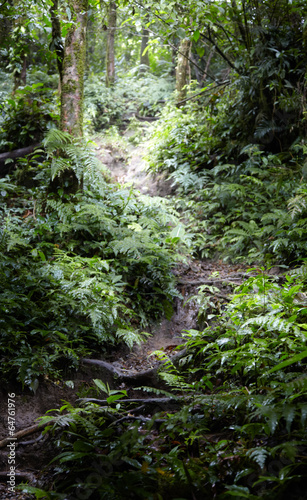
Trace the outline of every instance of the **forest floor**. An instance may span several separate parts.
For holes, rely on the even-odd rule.
[[[161,364],[159,358],[151,353],[158,350],[162,351],[168,356],[181,357],[176,348],[185,342],[181,332],[198,327],[198,306],[195,300],[187,301],[196,294],[200,285],[207,284],[215,286],[219,291],[212,294],[212,300],[216,308],[222,309],[234,287],[240,284],[246,276],[246,269],[242,266],[225,264],[221,261],[207,261],[191,260],[184,264],[180,264],[173,272],[177,276],[178,290],[183,298],[176,299],[173,316],[169,319],[163,318],[148,329],[149,337],[145,343],[130,350],[126,346],[109,355],[108,360],[104,359],[97,353],[95,360],[85,360],[77,372],[64,374],[63,380],[56,382],[46,380],[42,382],[35,394],[27,390],[21,391],[19,386],[2,387],[1,396],[1,408],[7,407],[7,394],[12,392],[16,393],[16,432],[20,434],[16,442],[17,469],[16,474],[17,483],[29,481],[31,485],[40,487],[50,479],[50,473],[44,471],[53,456],[59,454],[53,445],[53,438],[47,435],[42,436],[40,428],[32,427],[38,424],[36,419],[51,409],[59,409],[65,400],[75,405],[78,398],[93,397],[92,378],[99,378],[114,388],[126,389],[129,398],[151,397],[139,391],[135,391],[133,387],[144,384],[160,387],[161,383],[157,375],[157,369]],[[146,141],[136,146],[128,145],[128,160],[122,157],[111,144],[107,147],[96,138],[96,149],[98,158],[109,168],[112,178],[121,184],[130,183],[142,194],[153,196],[168,196],[173,194],[174,188],[163,176],[153,177],[146,172],[143,157],[146,152]],[[34,498],[33,495],[7,492],[7,455],[6,442],[7,430],[5,424],[7,419],[5,411],[1,411],[0,418],[0,470],[0,500]],[[116,382],[113,375],[117,376]]]

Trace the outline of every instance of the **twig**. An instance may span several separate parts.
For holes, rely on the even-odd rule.
[[[222,279],[206,280],[198,279],[200,280],[178,280],[177,283],[181,285],[214,285],[215,283],[224,282],[230,285],[238,286],[238,283],[233,283],[233,281],[240,281],[243,279],[241,278],[232,278],[232,280],[229,280],[225,278],[220,278]]]
[[[117,420],[109,425],[109,427],[116,425],[124,421],[135,420],[139,420],[143,422],[147,422],[151,420],[150,418],[141,416],[142,415],[138,416],[129,415],[124,417],[123,417],[118,420]]]
[[[117,403],[133,403],[152,404],[167,403],[172,401],[176,401],[178,399],[176,398],[164,397],[166,398],[154,398],[132,399],[120,399],[114,402]],[[76,401],[90,402],[98,404],[102,406],[109,406],[109,404],[106,399],[102,400],[94,398],[81,398]]]
[[[38,442],[44,438],[45,437],[41,432],[40,436],[35,439],[30,440],[26,441],[22,441],[17,444],[20,446],[25,446],[34,444]]]
[[[209,92],[207,93],[214,92],[218,86],[228,85],[230,82],[230,80],[226,80],[220,83],[215,83],[217,84],[213,87],[208,88],[204,89],[196,94],[194,94],[194,95],[177,102],[176,105],[176,107],[178,107],[182,104],[199,96],[203,94]]]
[[[34,482],[36,479],[34,475],[34,474],[27,472],[20,472],[16,471],[14,474],[14,475],[18,480],[22,480],[23,479],[26,481]],[[6,471],[0,471],[0,477],[8,477],[8,472]],[[6,496],[2,498],[7,498]]]

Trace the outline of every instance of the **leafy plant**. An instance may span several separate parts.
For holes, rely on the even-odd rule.
[[[33,187],[28,190],[20,186],[17,192],[13,191],[13,179],[2,182],[2,199],[1,252],[0,281],[2,292],[0,304],[1,312],[0,335],[2,376],[11,376],[16,373],[20,382],[35,391],[42,377],[60,378],[60,366],[77,368],[80,356],[88,355],[92,349],[105,349],[116,342],[126,342],[130,348],[144,339],[143,331],[150,318],[163,314],[165,305],[178,295],[171,270],[177,260],[181,258],[177,250],[178,242],[182,253],[187,244],[181,237],[174,238],[170,224],[177,224],[177,213],[167,201],[145,197],[137,198],[133,191],[108,183],[101,173],[93,152],[87,144],[74,142],[68,134],[52,129],[45,139],[44,144],[48,157],[44,162],[32,167]],[[47,171],[54,177],[64,170],[73,169],[83,182],[83,191],[68,195],[60,186],[55,193],[51,184],[46,183]]]
[[[26,147],[31,144],[40,142],[43,138],[47,130],[52,124],[57,122],[58,118],[57,112],[53,100],[53,93],[52,89],[44,88],[43,83],[34,83],[34,84],[19,88],[15,93],[14,97],[9,96],[4,101],[0,108],[3,118],[0,123],[0,150],[5,151]]]

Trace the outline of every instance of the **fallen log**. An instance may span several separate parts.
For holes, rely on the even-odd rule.
[[[41,146],[41,143],[38,143],[31,145],[24,148],[20,148],[9,152],[1,153],[0,156],[0,176],[3,176],[9,173],[15,166],[15,161],[7,162],[7,160],[15,160],[18,158],[24,157],[32,153],[35,149],[36,148]]]

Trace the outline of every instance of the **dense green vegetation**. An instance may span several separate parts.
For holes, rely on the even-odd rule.
[[[150,319],[163,314],[163,309],[177,294],[171,269],[179,257],[176,253],[176,213],[166,200],[136,197],[131,189],[119,189],[105,180],[103,172],[99,171],[93,151],[89,145],[75,143],[69,135],[53,129],[43,141],[50,159],[26,170],[23,164],[17,171],[15,176],[32,176],[32,187],[27,189],[17,183],[18,189],[6,181],[1,182],[3,221],[1,244],[1,284],[4,292],[1,298],[2,323],[1,334],[2,373],[7,375],[18,367],[18,380],[36,390],[40,376],[60,376],[57,367],[65,361],[76,366],[80,355],[123,339],[130,347],[141,340],[140,333]],[[64,194],[63,189],[52,192],[49,179],[68,166],[76,170],[84,167],[83,191],[75,194]],[[67,158],[52,155],[59,148]]]
[[[300,292],[306,285],[306,266],[288,275],[282,286],[259,268],[251,270],[257,275],[248,279],[237,291],[225,312],[211,311],[216,324],[201,331],[186,331],[187,351],[178,370],[162,351],[160,355],[166,359],[165,370],[159,375],[167,382],[170,392],[155,390],[157,394],[170,394],[182,409],[175,412],[160,412],[151,419],[137,418],[137,406],[121,401],[126,391],[110,391],[97,380],[96,385],[108,395],[104,408],[90,402],[79,408],[64,404],[50,429],[60,434],[57,473],[59,491],[69,491],[73,495],[88,492],[95,498],[121,499],[126,497],[151,499],[162,498],[184,499],[195,498],[304,498],[304,484],[306,476],[306,439],[305,428],[307,415],[305,361],[307,356],[306,345],[306,296]],[[44,422],[54,421],[54,416],[44,418]],[[56,496],[51,498],[66,498],[64,494]]]
[[[225,300],[210,300],[219,290],[203,285],[194,299],[199,305],[199,328],[183,332],[186,351],[177,365],[162,350],[154,354],[165,363],[159,373],[162,388],[144,387],[140,390],[149,397],[165,396],[172,399],[164,412],[124,401],[128,393],[120,387],[111,388],[102,380],[95,380],[90,394],[106,396],[105,405],[82,401],[78,407],[67,403],[43,419],[60,453],[51,466],[55,481],[38,489],[28,485],[21,488],[37,498],[62,499],[86,498],[103,499],[193,500],[233,498],[304,499],[307,461],[306,420],[307,413],[306,344],[307,231],[306,82],[307,53],[306,4],[299,0],[262,0],[167,2],[102,1],[34,2],[24,0],[1,3],[0,128],[0,164],[1,256],[0,339],[1,383],[35,393],[40,384],[59,383],[65,374],[78,370],[81,357],[105,357],[117,344],[126,343],[129,348],[145,339],[149,321],[171,316],[175,298],[180,296],[173,269],[188,258],[215,259],[251,265],[247,279]],[[135,117],[159,118],[147,128],[149,171],[162,172],[173,181],[175,194],[166,198],[142,196],[130,187],[113,183],[109,171],[97,161],[92,140],[97,134],[122,158],[127,158],[125,130],[130,130],[130,143],[138,144],[144,135]],[[183,41],[188,41],[190,70],[184,75],[187,85],[175,93],[176,61]],[[117,29],[107,27],[110,4],[117,11]],[[112,58],[106,49],[112,29],[116,33]],[[67,84],[67,68],[74,69],[75,87]],[[27,156],[14,150],[36,145],[36,150]],[[87,59],[82,61],[79,49],[86,40]],[[270,267],[278,265],[284,274],[270,274]],[[87,31],[79,29],[87,12]],[[79,45],[70,41],[79,35]]]

